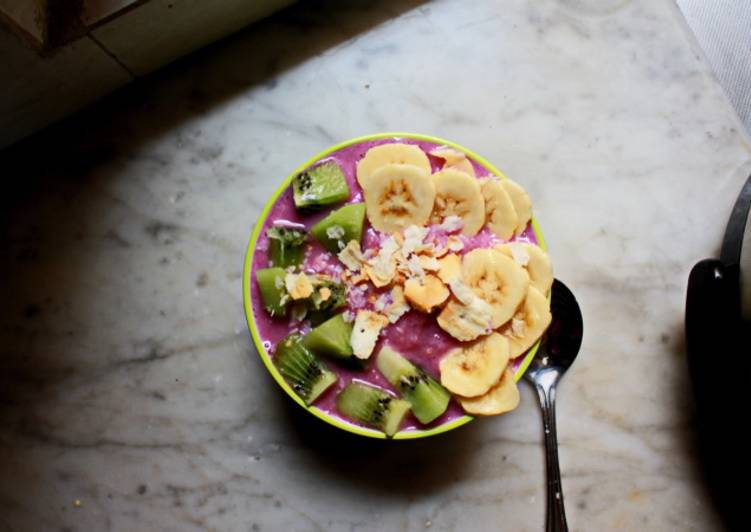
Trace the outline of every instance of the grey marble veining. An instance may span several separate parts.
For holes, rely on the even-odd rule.
[[[693,262],[716,252],[729,208],[751,166],[751,151],[725,98],[702,61],[671,0],[565,0],[492,2],[396,0],[377,4],[304,3],[142,81],[86,113],[2,155],[3,167],[0,309],[0,530],[239,530],[541,530],[543,519],[543,462],[539,416],[532,392],[523,386],[522,405],[512,415],[477,422],[433,440],[388,444],[359,440],[321,425],[284,397],[266,373],[249,340],[241,305],[242,258],[249,233],[265,199],[296,165],[335,141],[382,130],[409,130],[443,136],[471,147],[529,188],[559,276],[576,291],[586,317],[583,352],[559,389],[560,461],[572,530],[710,530],[720,526],[697,471],[682,339],[682,311],[687,274]]]

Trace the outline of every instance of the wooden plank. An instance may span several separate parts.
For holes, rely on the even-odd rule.
[[[234,32],[255,21],[294,2],[294,0],[258,0],[252,3],[245,0],[225,0],[208,2],[204,0],[152,0],[129,11],[100,27],[93,30],[92,34],[132,72],[138,75],[146,74],[175,59]]]

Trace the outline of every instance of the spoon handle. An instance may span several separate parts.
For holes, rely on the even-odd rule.
[[[547,489],[546,532],[569,532],[566,520],[558,457],[558,449],[555,416],[555,384],[546,385],[536,384],[542,410],[546,457]]]

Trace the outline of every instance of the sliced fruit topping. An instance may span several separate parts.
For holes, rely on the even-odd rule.
[[[440,224],[449,216],[458,216],[463,221],[462,233],[469,236],[475,235],[482,227],[485,221],[485,206],[479,183],[475,178],[461,171],[453,169],[445,169],[433,175],[436,193],[434,208],[429,220],[433,224]]]
[[[509,342],[505,337],[497,333],[493,333],[465,347],[459,347],[449,352],[440,362],[441,384],[454,393],[467,397],[476,397],[484,394],[499,380],[508,363],[509,357]]]
[[[429,173],[431,172],[431,166],[428,157],[418,146],[409,144],[397,143],[389,143],[370,148],[363,158],[357,163],[357,179],[362,188],[364,189],[369,178],[374,172],[384,166],[391,164],[396,164],[413,165]]]
[[[354,240],[358,245],[361,241],[365,214],[365,203],[358,203],[344,206],[334,211],[310,228],[313,235],[327,250],[333,253],[338,253],[345,248],[346,244]]]
[[[534,287],[530,286],[523,304],[510,322],[501,331],[509,341],[511,358],[516,358],[526,352],[540,338],[552,321],[552,316],[547,298]]]
[[[303,344],[316,354],[328,356],[339,359],[349,359],[353,353],[350,341],[353,325],[344,320],[343,314],[338,314],[314,328],[303,337]]]
[[[381,331],[389,322],[388,318],[378,313],[366,310],[359,310],[356,315],[351,337],[350,342],[355,356],[360,359],[368,359],[372,353]]]
[[[472,289],[461,280],[454,278],[449,283],[453,297],[449,301],[437,318],[438,325],[456,339],[463,341],[470,341],[492,332],[492,325],[493,309],[490,304],[475,294]]]
[[[505,240],[509,239],[513,236],[516,229],[519,224],[519,219],[510,196],[502,185],[500,181],[489,179],[481,180],[481,188],[483,196],[485,200],[485,207],[487,224],[491,231],[499,237]]]
[[[536,288],[543,294],[547,294],[551,287],[554,279],[553,275],[552,264],[548,254],[540,247],[530,243],[524,242],[513,242],[497,246],[497,249],[509,256],[516,262],[527,270],[530,280],[530,285]]]
[[[452,168],[464,172],[473,177],[475,176],[474,168],[464,153],[454,149],[446,147],[440,147],[428,152],[433,156],[444,160],[443,169]]]
[[[273,317],[286,315],[289,298],[285,286],[285,277],[286,273],[282,268],[274,267],[275,268],[260,269],[256,271],[256,278],[265,310]]]
[[[344,174],[338,164],[333,161],[328,161],[306,170],[297,175],[293,180],[293,197],[295,205],[298,209],[320,207],[337,203],[347,199],[350,193]]]
[[[274,355],[274,363],[296,393],[309,405],[313,402],[337,380],[337,376],[332,372],[302,344],[300,335],[292,334],[279,342]]]
[[[379,168],[371,174],[363,188],[367,210],[367,214],[371,224],[376,230],[384,232],[394,232],[412,225],[422,226],[427,222],[433,207],[435,196],[435,186],[429,173],[425,170],[411,165],[389,164]]]
[[[517,235],[521,234],[526,228],[532,217],[532,203],[526,191],[518,184],[510,179],[506,178],[500,181],[500,183],[509,196],[511,200],[518,218],[515,233]]]
[[[465,411],[470,414],[489,416],[502,414],[513,410],[518,406],[520,399],[519,392],[514,377],[513,373],[508,367],[498,383],[491,387],[489,391],[482,395],[474,398],[466,398],[460,397],[459,401]]]
[[[313,282],[314,290],[306,302],[308,311],[307,316],[313,325],[319,324],[332,316],[334,312],[343,307],[346,303],[346,289],[344,284],[326,278],[322,276],[313,276]]]
[[[299,265],[302,261],[304,257],[306,235],[304,231],[282,227],[274,227],[270,228],[267,232],[267,236],[269,240],[269,245],[268,254],[270,265],[282,268]]]
[[[526,295],[527,288],[529,284],[529,277],[526,271],[512,259],[494,249],[475,249],[463,256],[462,269],[462,281],[471,288],[475,295],[482,299],[491,306],[493,311],[491,324],[491,328],[497,328],[510,319]]]
[[[419,421],[423,423],[430,423],[446,411],[450,398],[450,393],[423,370],[410,362],[405,357],[388,346],[384,346],[378,353],[376,362],[379,370],[394,387],[411,405],[412,411]]]
[[[461,257],[453,252],[438,259],[439,267],[437,274],[440,279],[445,283],[448,284],[453,280],[461,278]]]
[[[296,300],[305,299],[311,296],[314,290],[311,282],[308,276],[303,273],[286,273],[284,277],[284,282],[287,292],[292,300]]]
[[[404,296],[413,308],[428,313],[441,304],[449,297],[449,291],[444,284],[438,277],[429,274],[422,277],[414,277],[407,279],[404,285]]]
[[[398,430],[405,416],[410,408],[410,403],[395,397],[383,390],[372,386],[357,382],[352,382],[345,387],[336,398],[337,409],[343,415],[355,421],[382,431],[389,436],[393,436]]]

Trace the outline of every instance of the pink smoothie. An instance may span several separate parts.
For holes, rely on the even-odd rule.
[[[272,318],[264,311],[255,279],[256,270],[268,267],[266,232],[276,219],[301,224],[307,231],[318,221],[327,215],[329,211],[302,215],[295,209],[291,186],[281,194],[264,222],[252,260],[251,297],[254,318],[267,355],[272,358],[276,344],[290,333],[298,331],[303,334],[310,330],[308,322],[294,322],[289,318]],[[439,381],[438,364],[447,351],[462,344],[447,334],[437,325],[435,313],[429,315],[412,310],[395,323],[385,328],[374,351],[376,354],[382,344],[389,344]],[[356,180],[356,164],[372,146],[396,141],[417,145],[427,153],[440,145],[420,140],[391,138],[365,142],[345,147],[314,163],[330,160],[336,161],[344,172],[351,192],[350,198],[342,204],[363,202],[362,190]],[[394,390],[376,368],[373,355],[362,371],[341,367],[334,361],[326,361],[327,366],[338,375],[339,379],[314,405],[320,409],[349,423],[353,421],[342,418],[336,410],[335,399],[340,390],[353,380],[369,383],[389,390]],[[314,239],[310,238],[302,269],[308,273],[327,273],[338,277],[343,268],[337,257],[324,250]],[[446,413],[428,425],[421,424],[410,414],[400,430],[418,430],[441,425],[463,416],[463,411],[456,401],[452,400]],[[372,308],[372,294],[379,296],[382,292],[369,285],[367,290],[352,289],[348,294],[349,309]],[[488,247],[504,241],[485,228],[472,238],[461,237],[465,245],[462,254],[479,247]],[[366,227],[363,239],[363,249],[376,248],[384,236],[368,226],[366,218]],[[512,240],[538,243],[530,225],[521,235]],[[478,177],[491,175],[490,171],[469,156]],[[443,161],[428,154],[434,172],[439,170]],[[428,237],[439,241],[446,236],[432,229]],[[523,356],[514,361],[519,365]]]

